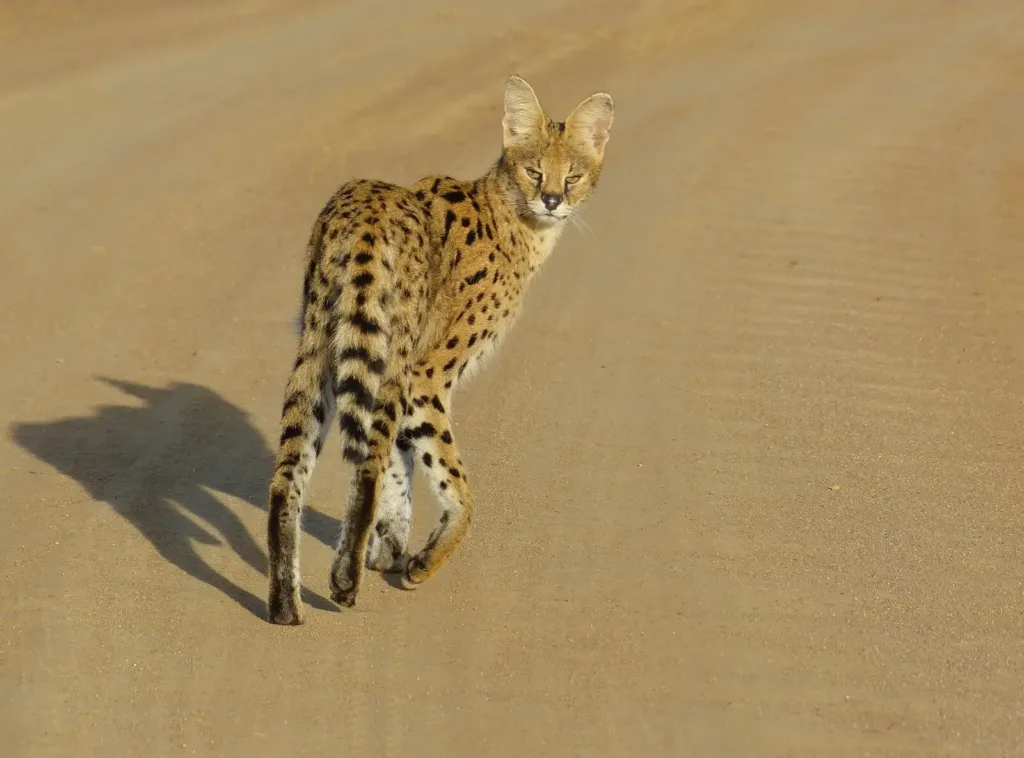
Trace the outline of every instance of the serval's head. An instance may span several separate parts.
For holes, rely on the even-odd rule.
[[[613,99],[606,93],[593,94],[577,106],[564,122],[556,122],[546,116],[532,87],[522,77],[512,76],[507,81],[504,102],[502,167],[511,182],[520,215],[541,225],[555,224],[569,218],[586,200],[595,188],[601,171],[605,148],[613,118]]]

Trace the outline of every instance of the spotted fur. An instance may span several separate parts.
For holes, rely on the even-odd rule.
[[[502,156],[481,178],[471,181],[429,176],[409,188],[361,179],[343,185],[320,213],[308,243],[298,355],[286,388],[276,469],[270,487],[268,542],[270,557],[269,619],[276,624],[302,623],[298,545],[303,496],[333,417],[337,414],[345,458],[355,464],[356,471],[330,575],[332,598],[341,605],[353,606],[364,568],[400,572],[407,587],[422,583],[447,561],[468,530],[474,506],[467,478],[453,435],[449,409],[454,388],[483,364],[512,326],[530,279],[552,251],[566,221],[588,197],[598,182],[613,115],[613,100],[603,92],[588,97],[562,123],[547,119],[529,83],[515,75],[506,82]],[[442,507],[441,517],[422,551],[406,555],[411,518],[410,480],[416,465],[424,471]]]

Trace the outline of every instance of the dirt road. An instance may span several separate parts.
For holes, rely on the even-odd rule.
[[[1024,6],[1017,0],[817,0],[523,0],[510,4],[261,1],[42,3],[17,0],[0,9],[0,310],[3,509],[0,516],[0,751],[11,756],[329,755],[336,756],[1024,756],[1024,528],[1021,430],[1024,426],[1024,99]],[[471,539],[433,582],[410,594],[371,574],[356,608],[342,612],[325,599],[331,542],[348,475],[333,439],[315,476],[303,560],[311,612],[304,628],[277,628],[264,622],[266,490],[309,224],[337,184],[355,174],[406,182],[433,171],[473,177],[497,156],[503,79],[514,71],[528,77],[551,113],[562,115],[593,90],[611,91],[618,109],[602,187],[532,289],[525,314],[497,361],[457,399],[459,433],[480,506]],[[434,502],[418,488],[417,543],[435,520]]]

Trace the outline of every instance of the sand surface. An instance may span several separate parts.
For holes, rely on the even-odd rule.
[[[511,3],[236,0],[60,2],[5,1],[0,9],[0,417],[7,423],[0,447],[0,752],[8,756],[837,756],[1024,756],[1024,450],[1024,4],[1016,0],[521,0]],[[496,362],[457,397],[458,433],[480,506],[474,530],[455,560],[419,592],[403,592],[371,573],[355,609],[342,612],[325,599],[331,540],[348,478],[333,438],[314,480],[303,558],[310,620],[297,630],[265,623],[265,499],[309,226],[338,183],[356,174],[406,182],[437,171],[470,178],[497,156],[502,85],[512,71],[528,77],[551,113],[562,117],[590,91],[612,92],[618,109],[601,187],[531,290],[524,316]],[[422,541],[437,512],[420,487],[415,534]]]

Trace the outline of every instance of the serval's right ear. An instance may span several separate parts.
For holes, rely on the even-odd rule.
[[[514,75],[507,80],[504,101],[503,134],[503,144],[506,149],[513,146],[538,140],[546,122],[546,117],[534,91],[525,79]]]

